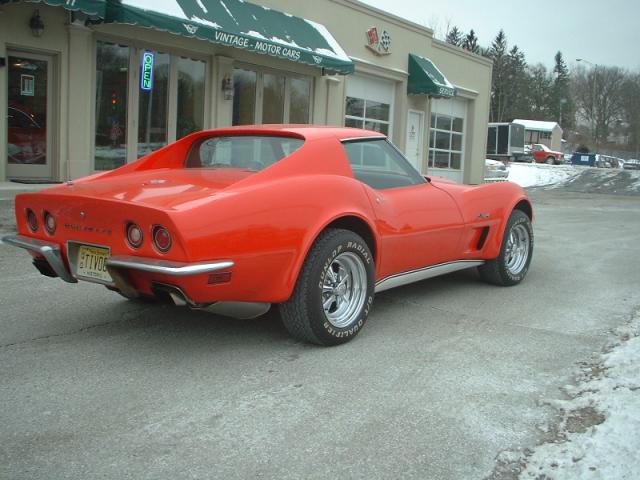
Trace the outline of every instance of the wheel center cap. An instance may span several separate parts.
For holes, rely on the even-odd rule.
[[[335,295],[344,296],[346,292],[347,288],[345,284],[343,284],[336,287],[334,291]]]

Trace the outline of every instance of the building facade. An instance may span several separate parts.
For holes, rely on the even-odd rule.
[[[491,76],[490,61],[434,39],[431,30],[352,0],[324,0],[317,2],[260,1],[260,6],[229,0],[153,2],[149,0],[16,2],[0,1],[0,109],[8,113],[0,118],[0,180],[63,181],[118,167],[196,130],[254,123],[303,123],[356,126],[386,133],[420,171],[468,183],[482,183]],[[238,29],[234,34],[220,18],[227,14]]]

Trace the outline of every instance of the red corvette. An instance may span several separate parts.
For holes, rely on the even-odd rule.
[[[516,285],[526,276],[533,253],[532,207],[522,188],[510,182],[471,186],[421,176],[382,134],[358,129],[302,126],[260,126],[213,130],[195,133],[121,168],[37,192],[16,196],[17,235],[3,238],[5,242],[29,250],[40,273],[72,283],[82,280],[102,284],[128,298],[149,297],[195,308],[226,305],[267,307],[279,303],[282,321],[294,337],[326,346],[347,342],[361,330],[371,309],[375,292],[465,268],[478,267],[481,279],[500,285]]]

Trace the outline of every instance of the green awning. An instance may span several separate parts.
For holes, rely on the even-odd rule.
[[[16,3],[39,3],[51,6],[61,6],[70,11],[79,11],[91,17],[98,18],[104,18],[106,4],[106,0],[0,0],[0,5]]]
[[[194,37],[227,46],[272,56],[321,68],[328,72],[347,74],[353,72],[355,66],[341,47],[324,26],[308,20],[265,7],[239,0],[124,0],[107,11],[106,23],[114,23],[138,25],[189,37]]]
[[[408,67],[409,76],[407,88],[408,94],[423,95],[427,95],[434,98],[451,98],[456,96],[456,89],[447,79],[431,60],[414,54],[409,54]]]
[[[318,67],[329,73],[349,74],[354,71],[353,63],[334,38],[324,26],[315,22],[241,0],[40,0],[41,3],[63,7],[69,10],[79,10],[106,23],[112,23],[142,26],[187,37],[193,37],[223,45]],[[17,3],[21,0],[0,0],[0,4]],[[38,4],[38,0],[22,0]]]

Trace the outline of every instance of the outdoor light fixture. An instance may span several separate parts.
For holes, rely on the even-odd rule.
[[[29,26],[34,37],[41,37],[45,27],[44,23],[42,19],[39,14],[39,10],[35,10],[29,21]]]
[[[222,90],[224,97],[225,100],[230,100],[233,98],[234,94],[234,88],[231,76],[227,74],[228,75],[225,75],[222,81]]]

